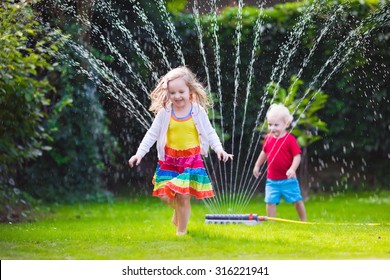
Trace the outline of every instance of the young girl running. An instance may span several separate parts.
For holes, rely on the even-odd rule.
[[[216,153],[219,160],[227,161],[234,156],[225,152],[219,138],[209,120],[206,111],[210,105],[210,101],[203,87],[192,72],[187,67],[181,66],[170,71],[160,79],[155,88],[151,93],[151,103],[150,110],[156,114],[154,121],[144,137],[136,153],[129,160],[130,167],[139,164],[144,156],[156,142],[159,161],[153,179],[154,188],[153,195],[159,197],[165,203],[174,209],[172,221],[177,227],[176,235],[183,235],[187,233],[187,227],[191,210],[190,198],[194,195],[197,199],[212,198],[214,194],[210,180],[204,166],[201,155],[207,156],[210,146]]]

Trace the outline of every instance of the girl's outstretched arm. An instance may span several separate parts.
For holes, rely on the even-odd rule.
[[[220,160],[224,160],[222,161],[227,162],[230,158],[232,161],[233,157],[233,154],[229,154],[223,150],[219,150],[217,153],[218,159]]]
[[[142,157],[141,156],[136,154],[137,155],[134,155],[130,158],[128,162],[129,162],[130,169],[131,168],[135,165],[134,164],[137,166],[138,166],[142,159]]]

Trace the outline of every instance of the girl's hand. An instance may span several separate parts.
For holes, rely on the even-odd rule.
[[[222,161],[227,162],[230,158],[232,161],[233,157],[233,154],[229,154],[227,153],[223,150],[219,150],[217,153],[218,159],[220,160],[224,160]]]
[[[137,167],[138,166],[142,159],[143,158],[137,155],[133,155],[129,160],[128,163],[129,161],[129,165],[131,169],[134,165],[134,163]]]

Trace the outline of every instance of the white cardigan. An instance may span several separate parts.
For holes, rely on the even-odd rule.
[[[157,141],[158,160],[164,160],[165,152],[164,148],[166,141],[166,137],[172,110],[171,108],[162,108],[156,116],[151,126],[145,135],[136,153],[136,155],[143,157],[148,153],[150,149],[154,144]],[[203,107],[193,102],[192,115],[195,125],[198,132],[201,149],[201,154],[207,156],[209,148],[210,147],[216,152],[223,149],[222,145],[219,138],[211,124],[209,119]]]

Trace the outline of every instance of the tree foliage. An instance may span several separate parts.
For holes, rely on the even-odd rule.
[[[112,160],[117,148],[116,140],[112,136],[108,128],[108,122],[105,113],[93,86],[72,85],[70,81],[65,78],[67,86],[59,91],[61,95],[71,94],[73,101],[72,106],[66,108],[60,113],[50,118],[46,125],[57,129],[52,134],[52,150],[44,152],[40,158],[27,164],[21,175],[21,188],[33,196],[47,202],[73,203],[79,201],[105,201],[110,200],[112,195],[105,186],[105,176],[108,176],[108,165]]]
[[[53,71],[55,65],[50,64],[50,60],[58,49],[61,43],[58,31],[48,30],[37,22],[29,5],[25,3],[13,3],[13,1],[7,1],[0,6],[1,21],[0,32],[0,118],[1,122],[0,131],[0,163],[9,166],[16,163],[21,163],[26,160],[35,158],[41,155],[43,150],[47,150],[51,148],[45,145],[50,138],[49,132],[42,127],[42,121],[48,117],[46,110],[47,106],[53,105],[47,94],[55,89],[50,84],[46,75],[48,71]]]
[[[70,101],[66,99],[58,99],[53,102],[48,93],[54,93],[55,89],[50,83],[46,75],[57,65],[50,63],[62,43],[63,38],[60,32],[41,25],[35,20],[35,16],[29,3],[7,0],[0,5],[1,20],[0,25],[0,122],[0,196],[1,215],[0,220],[9,220],[22,218],[28,208],[28,195],[21,192],[16,184],[15,175],[18,168],[27,161],[41,156],[43,152],[51,149],[49,143],[52,139],[50,135],[51,131],[44,127],[43,122],[49,117],[48,108],[53,108],[53,112],[58,112]]]
[[[59,31],[36,19],[40,16],[28,4],[8,1],[0,6],[1,21],[0,46],[0,110],[1,131],[0,145],[0,221],[16,221],[28,218],[31,202],[43,201],[58,202],[73,202],[83,200],[95,201],[108,200],[112,195],[105,189],[105,178],[113,153],[117,151],[116,140],[111,136],[103,107],[96,92],[96,86],[88,86],[87,79],[73,70],[66,59],[71,58],[66,47],[69,36],[65,36]]]

